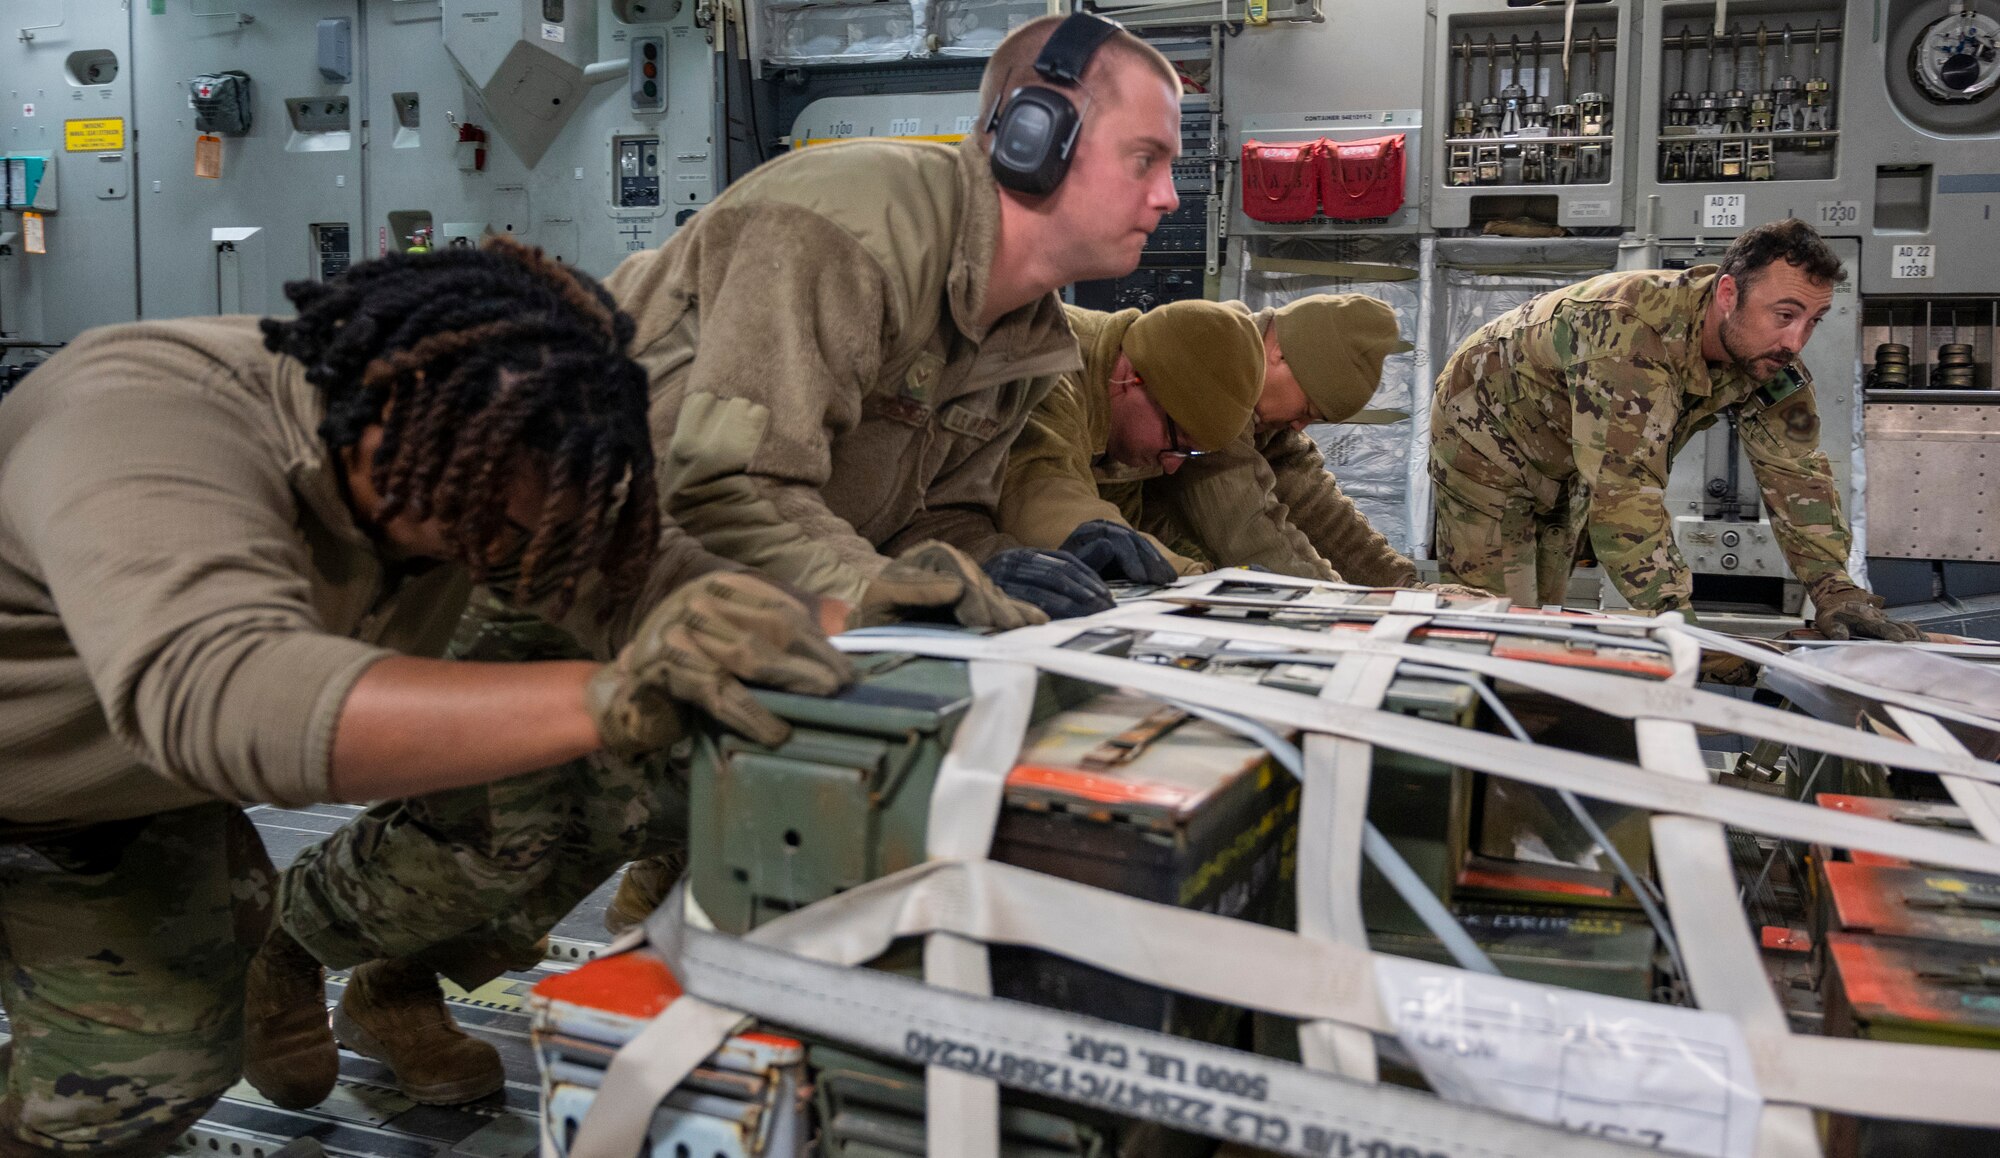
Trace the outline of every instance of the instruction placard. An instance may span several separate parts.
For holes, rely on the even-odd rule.
[[[1705,196],[1702,213],[1702,227],[1706,229],[1718,229],[1741,230],[1745,224],[1745,195],[1738,193],[1710,194]]]
[[[1762,1106],[1747,1046],[1738,1025],[1726,1015],[1610,997],[1438,967],[1414,960],[1377,956],[1375,963],[1382,1002],[1429,1084],[1447,1099],[1552,1123],[1586,1134],[1655,1149],[1720,1158],[1751,1158]]]
[[[65,150],[69,152],[115,152],[125,149],[125,122],[123,118],[66,119],[64,127]]]
[[[1936,246],[1929,244],[1901,244],[1893,246],[1891,277],[1895,279],[1929,279],[1934,277],[1935,256]]]

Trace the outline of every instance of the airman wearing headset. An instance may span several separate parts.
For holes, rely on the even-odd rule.
[[[1025,23],[999,46],[982,81],[984,129],[957,147],[917,141],[863,140],[803,149],[741,178],[660,249],[631,256],[605,284],[638,324],[630,352],[650,376],[650,419],[663,511],[715,554],[765,572],[806,593],[857,606],[849,624],[881,620],[905,609],[875,597],[892,556],[925,569],[957,595],[945,607],[965,624],[1006,627],[1109,607],[1109,593],[1091,567],[1064,552],[1031,550],[996,529],[995,510],[1009,449],[1038,399],[1082,361],[1056,291],[1072,281],[1122,276],[1135,268],[1150,231],[1177,206],[1170,167],[1179,150],[1179,77],[1146,43],[1096,17],[1081,15]],[[456,915],[453,959],[503,963],[536,952],[523,891],[556,875],[593,887],[583,866],[653,853],[668,862],[685,842],[685,807],[672,775],[658,775],[648,817],[623,816],[624,832],[593,832],[591,848],[533,843],[576,804],[560,792],[516,792],[425,809],[425,800],[380,806],[295,862],[281,885],[284,926],[319,961],[434,958],[439,911]],[[435,1101],[493,1088],[494,1058],[382,1050],[401,1082]],[[549,628],[497,618],[461,625],[461,656],[524,659],[547,653]],[[331,1054],[316,998],[294,1009],[273,1000],[269,1040],[296,1023],[300,1056]],[[318,993],[309,958],[284,971],[299,992]],[[310,1103],[325,1090],[294,1081],[283,1092],[288,1103]],[[620,895],[619,911],[644,915],[652,898]]]
[[[606,283],[641,327],[633,354],[652,374],[652,419],[668,512],[712,550],[814,593],[853,600],[868,578],[914,541],[940,539],[968,555],[1011,595],[1058,617],[1109,607],[1108,593],[1093,571],[1056,553],[1031,551],[996,528],[995,510],[1010,444],[1058,375],[1080,369],[1080,356],[1056,291],[1073,281],[1121,276],[1135,269],[1148,235],[1178,204],[1170,168],[1179,151],[1179,76],[1154,48],[1102,18],[1081,15],[1037,19],[1012,32],[989,61],[980,87],[985,129],[956,146],[875,138],[808,148],[759,168],[732,186],[661,249],[631,256]]]

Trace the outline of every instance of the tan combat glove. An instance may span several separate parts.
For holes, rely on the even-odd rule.
[[[1816,616],[1813,627],[1829,640],[1848,640],[1857,636],[1895,642],[1916,642],[1925,639],[1923,631],[1914,624],[1890,618],[1882,609],[1884,601],[1880,596],[1856,587],[1849,587],[1815,598]]]
[[[1454,583],[1429,583],[1421,582],[1414,585],[1416,589],[1431,591],[1442,597],[1450,597],[1470,599],[1492,599],[1504,597],[1480,588]]]
[[[870,582],[847,620],[850,628],[878,626],[920,616],[925,612],[949,614],[960,625],[1008,630],[1048,622],[1048,616],[1037,607],[1005,595],[970,556],[939,540],[921,542],[894,559]]]
[[[1703,650],[1699,664],[1697,679],[1701,682],[1743,687],[1755,686],[1761,669],[1749,660],[1729,653]]]
[[[624,757],[666,748],[683,734],[680,706],[696,707],[731,729],[765,745],[778,745],[788,737],[791,727],[758,703],[740,680],[804,694],[829,695],[854,679],[851,663],[829,644],[803,607],[763,579],[740,573],[716,572],[683,585],[646,616],[631,642],[588,681],[585,700],[607,750]]]

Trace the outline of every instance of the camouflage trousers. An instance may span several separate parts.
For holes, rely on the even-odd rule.
[[[82,829],[26,844],[0,845],[0,992],[14,1035],[0,1060],[6,1091],[0,1106],[0,1155],[70,1153],[133,1158],[162,1153],[237,1080],[242,1064],[244,973],[269,925],[274,874],[255,829],[235,805],[216,803]]]
[[[1540,495],[1527,487],[1498,487],[1432,459],[1430,471],[1434,496],[1433,546],[1443,580],[1504,594],[1518,606],[1562,605],[1579,548],[1585,513],[1576,511],[1565,490],[1553,496]]]
[[[638,763],[598,755],[498,782],[376,804],[320,844],[305,850],[282,875],[278,894],[280,918],[288,932],[330,968],[347,968],[379,957],[419,961],[467,990],[539,960],[537,941],[628,860],[684,850],[687,828],[686,761],[666,753]],[[570,637],[553,626],[488,601],[476,601],[461,624],[451,652],[459,659],[500,662],[579,657],[584,653]]]

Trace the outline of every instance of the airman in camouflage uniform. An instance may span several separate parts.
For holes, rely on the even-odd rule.
[[[1484,325],[1461,344],[1440,375],[1432,406],[1431,474],[1436,490],[1436,550],[1444,578],[1487,588],[1526,604],[1561,603],[1583,534],[1614,584],[1635,609],[1687,609],[1693,585],[1662,499],[1673,457],[1693,436],[1733,410],[1779,544],[1829,630],[1905,639],[1911,629],[1880,616],[1880,601],[1856,585],[1845,570],[1851,539],[1827,458],[1819,449],[1819,422],[1811,379],[1795,359],[1845,274],[1809,226],[1794,221],[1759,227],[1733,245],[1719,267],[1611,273],[1541,295]]]
[[[151,1158],[170,1147],[256,1059],[251,997],[277,891],[261,841],[237,801],[292,805],[456,788],[599,750],[634,753],[669,747],[674,713],[644,710],[667,700],[705,702],[682,678],[774,635],[757,624],[730,641],[693,636],[726,612],[777,607],[788,637],[821,650],[830,692],[847,670],[791,596],[745,575],[706,576],[647,610],[625,599],[636,640],[612,664],[473,665],[440,661],[476,575],[524,565],[531,591],[575,581],[599,595],[621,596],[652,555],[677,549],[646,507],[571,490],[580,475],[651,485],[642,372],[624,353],[629,332],[594,281],[502,238],[476,251],[371,262],[330,283],[292,283],[295,319],[201,318],[105,327],[81,336],[8,397],[0,426],[0,728],[0,995],[13,1037],[0,1052],[0,1156]],[[378,961],[358,967],[337,1015],[365,1029],[423,1011],[447,1019],[432,976],[399,988]],[[315,967],[298,990],[300,1021],[328,1037],[323,981]],[[461,490],[437,482],[470,460],[493,475]],[[330,1089],[338,1061],[327,1039],[316,1079]],[[409,506],[390,507],[382,481],[394,476]]]
[[[243,1013],[242,973],[271,920],[272,869],[254,827],[235,805],[209,803],[17,844],[0,844],[0,895],[6,896],[5,942],[9,968],[0,973],[0,995],[17,1041],[4,1047],[6,1097],[0,1101],[0,1155],[144,1153],[192,1125],[240,1072]]]

